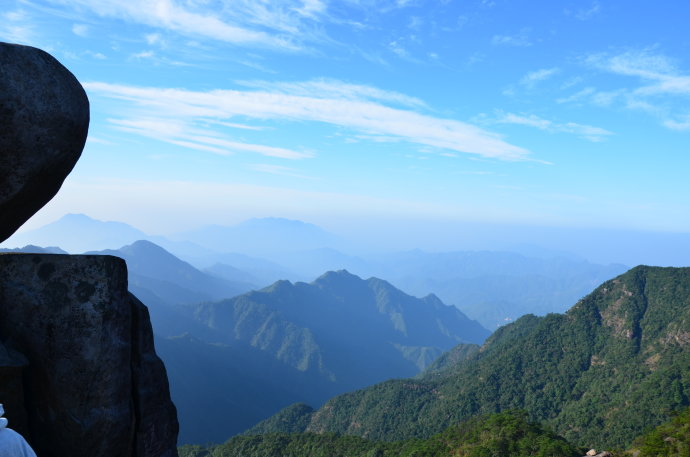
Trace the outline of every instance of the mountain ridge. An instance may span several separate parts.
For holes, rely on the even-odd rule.
[[[525,408],[533,419],[543,420],[571,442],[606,448],[625,446],[647,427],[655,426],[667,419],[670,411],[687,406],[690,392],[690,276],[690,268],[670,268],[639,266],[603,284],[577,303],[566,314],[550,314],[544,317],[526,316],[496,331],[475,354],[455,368],[446,366],[444,370],[414,379],[392,380],[333,398],[309,416],[307,431],[319,433],[330,432],[356,435],[371,439],[393,440],[414,437],[426,437],[473,415],[517,408]]]

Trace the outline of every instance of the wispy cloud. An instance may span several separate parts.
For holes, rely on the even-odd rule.
[[[88,25],[84,24],[73,24],[72,28],[72,32],[76,35],[82,37],[87,37],[89,34],[90,28]]]
[[[504,124],[511,124],[527,126],[554,133],[557,132],[574,134],[578,136],[594,142],[600,142],[614,133],[599,127],[570,122],[562,123],[558,123],[533,115],[524,115],[509,113],[497,112],[498,115],[492,122]]]
[[[512,35],[494,35],[492,38],[492,44],[497,45],[509,46],[518,47],[528,47],[532,45],[532,43],[528,35],[529,29],[522,29],[519,33]]]
[[[528,87],[533,87],[538,83],[545,80],[549,79],[560,71],[558,68],[546,68],[527,73],[520,81],[520,85],[521,84]]]
[[[639,51],[631,51],[617,55],[596,54],[587,57],[586,62],[600,69],[620,75],[637,77],[649,83],[643,85],[635,89],[635,93],[642,95],[690,95],[690,76],[681,73],[674,61],[665,56],[651,53],[649,49]]]
[[[301,82],[279,82],[257,81],[239,81],[238,83],[246,87],[261,89],[272,92],[278,92],[292,95],[351,100],[359,100],[363,99],[390,103],[410,107],[428,107],[421,99],[397,92],[384,90],[375,87],[349,83],[333,79],[322,78]]]
[[[84,83],[91,95],[123,100],[141,113],[140,118],[183,120],[188,124],[206,120],[232,122],[234,118],[249,119],[323,123],[353,130],[355,133],[394,138],[419,145],[433,147],[451,152],[460,152],[503,160],[529,160],[529,151],[502,140],[498,135],[467,123],[451,119],[439,118],[408,109],[395,108],[387,105],[383,101],[391,101],[418,104],[416,100],[378,89],[332,81],[330,87],[327,82],[322,81],[315,84],[322,89],[310,95],[303,94],[304,86],[277,83],[274,88],[267,83],[263,84],[263,90],[229,90],[195,91],[119,85],[98,82]],[[206,148],[217,147],[211,141],[199,142]],[[142,128],[137,133],[145,134],[147,128]]]
[[[565,15],[570,15],[574,17],[579,20],[584,21],[589,20],[601,14],[601,4],[597,1],[593,1],[590,7],[578,9],[574,11],[569,10],[565,10]]]
[[[289,149],[234,141],[212,130],[201,128],[188,120],[181,120],[177,121],[160,117],[150,118],[116,119],[108,119],[109,123],[119,130],[140,135],[184,147],[224,155],[228,155],[238,152],[251,152],[265,156],[286,159],[302,159],[312,157],[311,153],[297,151]]]
[[[578,102],[589,99],[589,96],[596,92],[596,89],[593,87],[586,87],[570,95],[556,99],[557,103],[567,103]]]
[[[292,35],[297,35],[301,18],[313,17],[325,9],[325,4],[318,0],[286,0],[275,2],[240,0],[235,2],[230,6],[224,6],[202,2],[181,2],[177,0],[143,0],[139,2],[125,2],[118,0],[52,0],[53,2],[76,8],[89,10],[101,17],[115,18],[193,37],[201,37],[235,44],[258,45],[284,49],[295,49],[299,47]]]
[[[4,41],[23,44],[29,44],[33,42],[34,34],[34,29],[29,20],[27,13],[23,10],[7,11],[0,14],[0,38]]]
[[[690,97],[690,76],[679,68],[676,61],[664,55],[653,52],[652,48],[633,50],[618,54],[595,54],[587,56],[584,60],[587,64],[608,73],[636,79],[637,83],[629,84],[625,87],[610,91],[595,91],[587,95],[592,103],[602,106],[607,106],[618,100],[625,108],[644,111],[661,118],[662,125],[675,130],[685,130],[683,121],[676,120],[684,115],[687,103],[684,101],[680,103],[678,97]],[[572,96],[565,100],[570,100]]]
[[[681,120],[669,119],[665,120],[663,123],[665,126],[673,130],[684,131],[690,131],[690,115],[684,115]]]

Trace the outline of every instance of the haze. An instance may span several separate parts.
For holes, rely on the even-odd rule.
[[[226,2],[51,0],[34,1],[8,0],[1,14],[0,39],[44,48],[63,62],[85,86],[91,101],[92,123],[84,155],[56,198],[22,229],[31,230],[71,213],[125,222],[151,234],[168,235],[212,224],[233,225],[255,217],[279,217],[307,221],[352,242],[359,249],[511,249],[524,244],[571,252],[593,261],[685,265],[688,258],[688,153],[690,76],[685,2],[542,2],[510,1],[353,1],[299,0]]]

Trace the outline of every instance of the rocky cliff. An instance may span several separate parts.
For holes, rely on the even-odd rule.
[[[9,349],[25,358],[23,390],[24,400],[7,408],[7,417],[24,416],[28,418],[27,437],[40,456],[175,456],[177,425],[175,410],[170,400],[165,368],[153,349],[152,332],[147,309],[128,291],[125,261],[115,257],[23,254],[0,254],[0,334]]]
[[[147,308],[128,291],[126,264],[122,259],[109,256],[79,256],[40,254],[1,254],[0,259],[0,403],[4,403],[10,426],[24,435],[40,457],[175,457],[178,426],[175,408],[170,399],[166,370],[154,350],[152,331]],[[55,195],[82,152],[88,128],[89,104],[83,89],[74,76],[51,56],[35,48],[0,43],[0,215],[0,241],[5,239]]]

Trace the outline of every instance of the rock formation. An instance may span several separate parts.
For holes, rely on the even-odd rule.
[[[4,403],[11,427],[24,435],[40,457],[175,457],[178,426],[175,408],[170,399],[166,370],[153,347],[153,336],[147,308],[128,291],[126,265],[122,259],[110,256],[79,256],[44,254],[0,254],[0,403]],[[0,242],[8,237],[55,194],[81,154],[88,128],[89,106],[83,90],[73,75],[48,54],[34,48],[0,43],[0,214]]]
[[[37,254],[2,254],[0,258],[0,333],[6,345],[23,354],[28,363],[24,368],[24,408],[28,421],[28,440],[41,457],[86,455],[109,457],[176,456],[177,423],[175,410],[170,400],[165,368],[153,350],[153,337],[147,309],[127,291],[127,275],[124,260],[109,256],[80,256]],[[22,412],[15,407],[17,417]]]
[[[54,196],[79,158],[86,139],[89,121],[89,103],[83,88],[72,74],[49,54],[32,47],[0,43],[0,209],[0,241],[7,239],[11,234]]]

